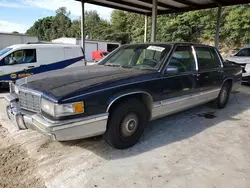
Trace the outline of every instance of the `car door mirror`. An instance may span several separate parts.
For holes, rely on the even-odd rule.
[[[179,67],[173,66],[168,66],[165,71],[165,74],[170,75],[174,75],[179,74],[180,70],[179,72]]]

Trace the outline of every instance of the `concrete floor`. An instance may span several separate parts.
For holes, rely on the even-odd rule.
[[[116,150],[110,147],[99,137],[82,140],[61,143],[49,141],[41,135],[33,131],[17,131],[6,118],[2,109],[0,113],[0,122],[3,128],[7,130],[1,145],[5,142],[9,146],[14,145],[27,152],[28,157],[33,164],[31,172],[33,176],[41,178],[43,183],[47,187],[101,187],[108,188],[115,187],[119,188],[126,187],[160,187],[183,188],[250,188],[250,86],[243,86],[238,93],[232,93],[228,106],[222,110],[216,110],[207,105],[200,106],[184,112],[152,122],[146,129],[144,134],[139,143],[132,148],[124,151]],[[1,108],[5,106],[4,100],[0,100]]]

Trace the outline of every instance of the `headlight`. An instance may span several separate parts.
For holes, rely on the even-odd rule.
[[[42,111],[43,111],[48,114],[54,117],[60,117],[73,115],[77,114],[84,113],[84,104],[83,102],[79,102],[66,104],[56,104],[45,99],[41,99],[41,107]]]

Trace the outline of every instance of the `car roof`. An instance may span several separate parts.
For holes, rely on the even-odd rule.
[[[126,44],[122,46],[131,46],[136,45],[134,46],[139,45],[174,45],[172,46],[180,45],[184,45],[197,46],[210,47],[214,48],[216,47],[204,44],[195,43],[187,42],[151,42],[147,43],[142,43]]]
[[[19,49],[23,49],[23,48],[27,49],[38,48],[57,48],[62,47],[60,48],[68,47],[73,48],[77,48],[81,47],[79,45],[63,44],[58,44],[54,43],[56,44],[51,43],[45,44],[33,43],[35,44],[17,44],[9,46],[8,48]]]

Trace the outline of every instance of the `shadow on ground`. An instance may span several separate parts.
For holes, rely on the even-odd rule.
[[[208,104],[191,109],[187,111],[157,120],[152,122],[147,126],[143,135],[139,142],[133,147],[129,149],[125,150],[117,150],[112,148],[106,144],[103,140],[101,136],[93,138],[74,141],[66,142],[61,143],[65,146],[75,146],[83,148],[89,150],[93,152],[99,156],[108,160],[112,160],[134,156],[146,152],[156,149],[160,147],[192,137],[213,126],[218,126],[219,123],[229,120],[238,121],[240,120],[234,117],[250,108],[250,88],[244,86],[240,93],[238,92],[232,93],[228,104],[226,108],[222,110],[218,110],[210,107],[211,105]]]

